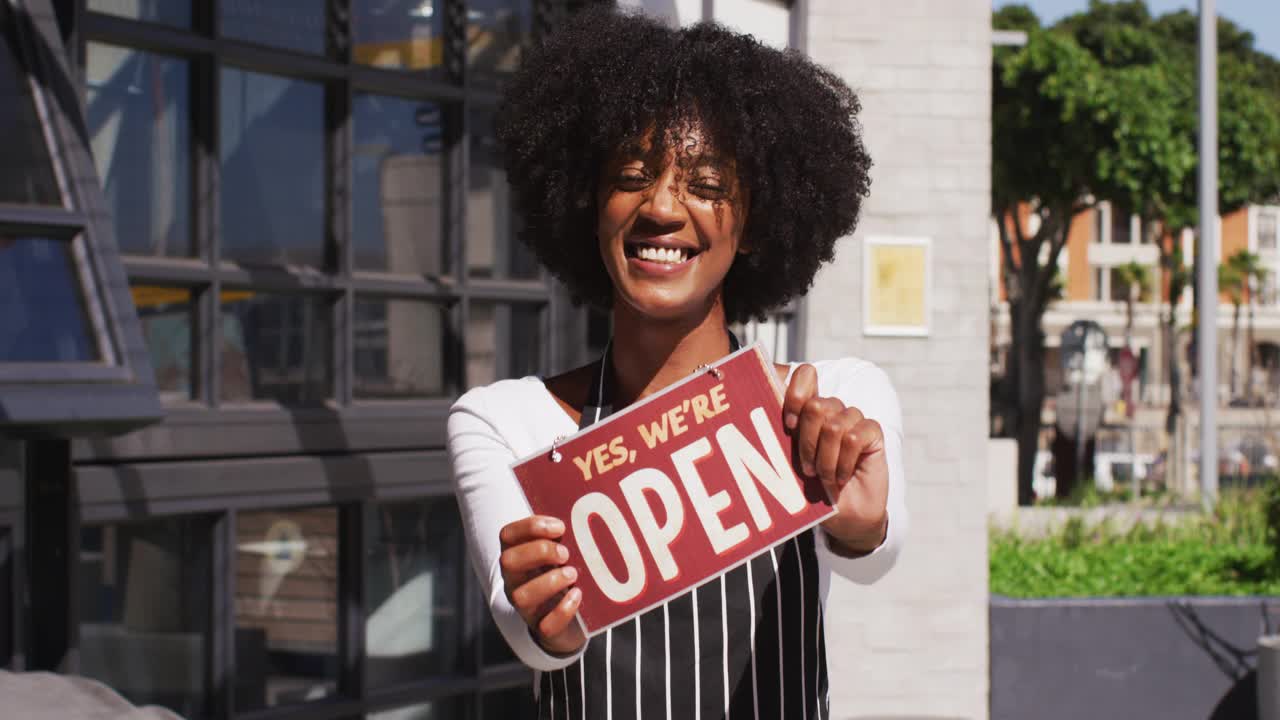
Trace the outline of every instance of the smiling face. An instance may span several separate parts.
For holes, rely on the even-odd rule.
[[[622,146],[602,173],[598,193],[598,216],[597,231],[602,259],[613,282],[615,307],[623,303],[641,315],[658,319],[674,319],[704,312],[721,302],[724,279],[741,248],[747,197],[729,159],[719,157],[704,139],[701,129],[694,126],[679,134],[679,141],[670,144],[676,149],[662,157],[647,151],[643,142]]]

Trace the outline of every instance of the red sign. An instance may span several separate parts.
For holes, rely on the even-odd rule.
[[[679,382],[536,455],[512,466],[534,513],[561,518],[567,529],[561,542],[568,547],[583,598],[578,615],[588,634],[601,632],[713,578],[835,514],[819,481],[802,480],[792,468],[792,442],[782,428],[781,389],[772,365],[758,347],[748,347]]]

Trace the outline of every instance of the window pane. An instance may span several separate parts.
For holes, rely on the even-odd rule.
[[[532,35],[532,0],[469,0],[467,24],[468,60],[472,81],[482,84],[494,84],[504,75],[515,70],[519,62],[521,47],[529,43]]]
[[[430,702],[378,712],[370,713],[365,716],[366,720],[454,720],[469,716],[463,711],[464,701],[460,698],[453,697],[440,699]]]
[[[491,692],[481,695],[481,719],[486,720],[535,720],[537,706],[534,700],[531,686],[520,686]]]
[[[94,157],[115,226],[117,242],[123,253],[165,256],[187,256],[193,254],[190,214],[191,177],[188,66],[187,61],[98,43],[87,44],[87,114]]]
[[[466,552],[462,542],[460,521],[455,500],[451,496],[377,506],[366,520],[367,546],[365,589],[369,612],[366,624],[367,684],[373,688],[423,680],[432,675],[456,671],[459,665],[461,575]]]
[[[1258,214],[1258,247],[1261,249],[1277,249],[1277,212],[1273,211],[1260,211]]]
[[[184,28],[191,27],[191,9],[190,0],[88,0],[88,9],[94,11],[115,15],[131,19],[166,24]]]
[[[195,396],[192,356],[192,343],[193,311],[191,290],[182,288],[136,285],[130,288],[140,318],[142,331],[147,343],[158,389],[163,400],[187,400]]]
[[[1130,212],[1112,204],[1111,209],[1111,242],[1114,244],[1128,244],[1132,242],[1131,231],[1131,221]]]
[[[445,395],[445,376],[444,361],[448,338],[449,321],[447,308],[421,301],[360,298],[356,302],[354,308],[354,396],[367,399],[433,396]]]
[[[353,59],[356,63],[380,67],[419,70],[440,67],[443,59],[444,43],[444,16],[442,0],[419,0],[414,2],[384,3],[355,2],[352,6]]]
[[[28,75],[13,34],[14,24],[9,18],[8,3],[0,5],[0,138],[4,139],[0,144],[0,203],[62,205],[61,199],[39,117],[36,112]]]
[[[374,95],[358,94],[353,99],[354,148],[353,169],[353,264],[356,269],[436,276],[446,272],[446,254],[441,232],[442,170],[441,142],[443,118],[440,107],[435,104]]]
[[[471,386],[486,385],[500,379],[532,375],[541,371],[542,349],[542,306],[530,304],[504,304],[481,302],[472,302],[466,335],[467,383]]]
[[[503,170],[494,133],[494,115],[492,109],[473,110],[470,117],[470,176],[466,236],[468,270],[473,277],[506,277],[528,279],[539,277],[539,267],[531,251],[516,239],[516,216],[513,210],[510,188]]]
[[[135,704],[160,704],[190,718],[203,712],[208,634],[211,608],[211,523],[206,518],[176,518],[142,523],[87,527],[82,530],[80,557],[80,638],[81,674],[105,682]]]
[[[99,355],[83,300],[82,291],[72,257],[70,243],[66,241],[29,237],[7,237],[0,234],[0,362],[51,362],[96,361]]]
[[[334,507],[296,510],[239,513],[237,520],[236,597],[236,710],[243,711],[317,699],[335,694],[338,669],[337,647],[338,579],[338,512]]]
[[[222,353],[222,399],[226,401],[273,400],[288,404],[317,404],[331,396],[331,307],[328,301],[318,297],[271,294],[248,291],[226,291],[222,299],[223,348]]]
[[[324,92],[320,84],[223,67],[221,74],[221,223],[222,257],[247,264],[298,264],[318,267],[324,265],[324,179],[325,157],[324,126]]]
[[[274,46],[306,53],[321,54],[325,53],[325,0],[219,0],[221,29],[224,36],[264,45]]]

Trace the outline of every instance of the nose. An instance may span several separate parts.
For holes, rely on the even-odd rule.
[[[669,168],[655,183],[646,201],[641,207],[641,211],[649,221],[662,226],[682,226],[686,218],[684,204],[680,197],[674,169]]]

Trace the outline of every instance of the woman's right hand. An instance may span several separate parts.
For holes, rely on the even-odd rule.
[[[581,601],[581,591],[573,586],[578,576],[574,567],[564,565],[569,556],[568,549],[556,541],[565,531],[564,522],[549,516],[532,516],[508,524],[499,532],[502,549],[500,565],[508,598],[529,627],[536,640],[550,653],[571,654],[580,649],[587,640],[580,626],[574,619]]]

